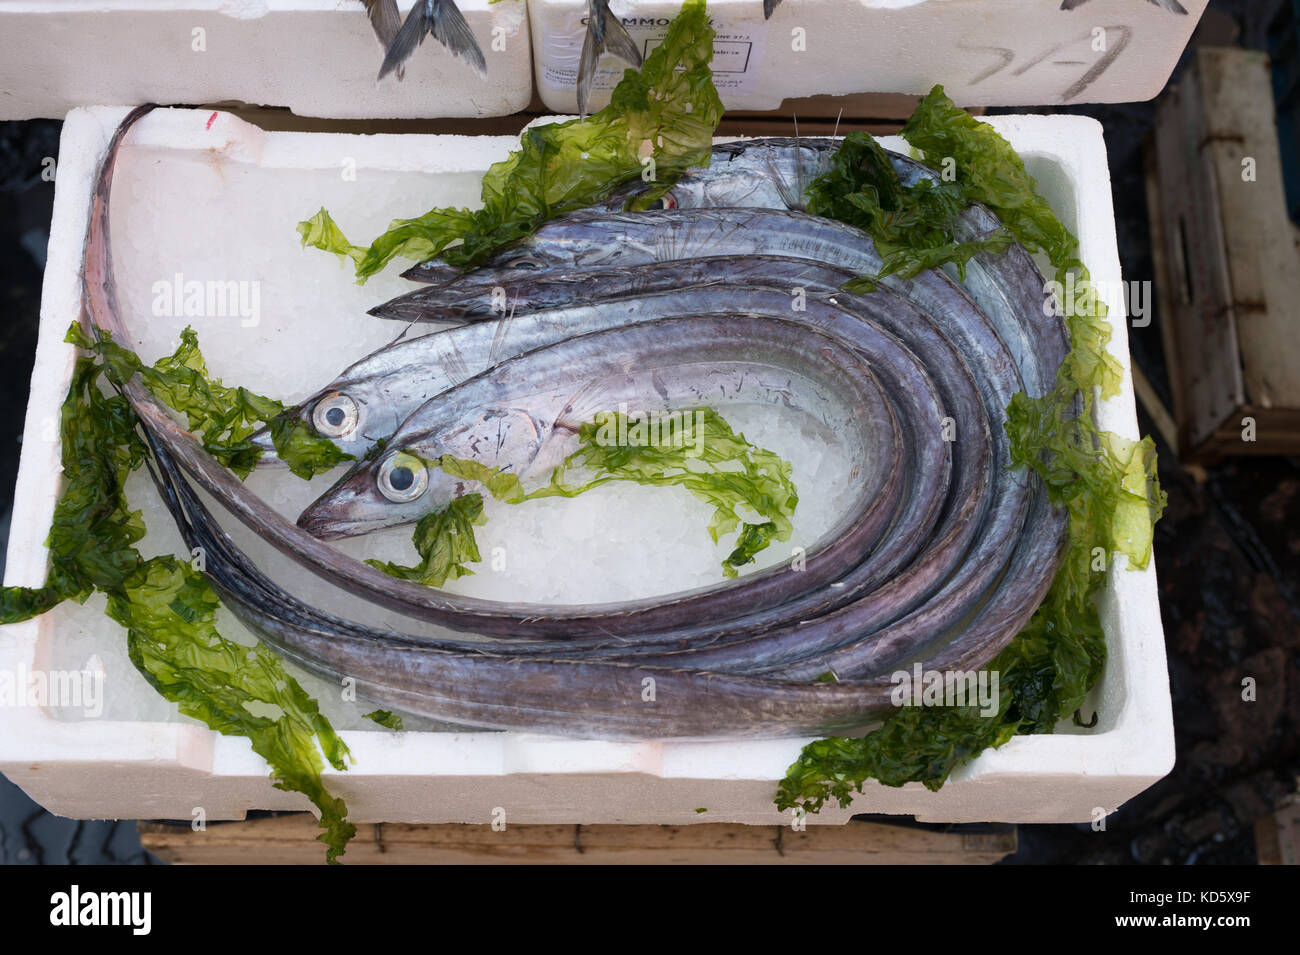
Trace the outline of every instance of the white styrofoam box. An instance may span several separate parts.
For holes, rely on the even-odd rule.
[[[322,682],[303,681],[342,732],[356,760],[348,773],[326,773],[357,821],[488,822],[497,806],[515,823],[773,823],[782,818],[771,803],[776,786],[806,740],[641,743],[568,740],[523,733],[388,731],[346,716]],[[145,243],[217,245],[237,276],[246,268],[239,245],[254,226],[245,206],[273,206],[291,192],[288,208],[326,203],[345,226],[382,227],[389,217],[440,203],[472,201],[481,172],[516,142],[508,137],[380,136],[264,132],[225,114],[170,109],[143,119],[121,150],[113,199],[118,281],[138,347],[152,351],[179,331],[176,319],[149,317],[148,278],[130,274],[128,262]],[[77,720],[35,705],[0,707],[0,770],[54,813],[80,818],[139,817],[189,818],[197,806],[211,819],[240,818],[249,809],[306,808],[304,797],[275,790],[246,740],[221,736],[179,716],[137,676],[120,648],[125,637],[93,600],[85,608],[63,606],[41,618],[0,629],[0,676],[47,670],[96,652],[112,680],[134,682],[143,703],[133,711]],[[1018,737],[959,770],[939,793],[912,784],[896,790],[871,783],[848,810],[828,808],[812,821],[843,824],[853,812],[907,813],[929,821],[1086,821],[1119,805],[1170,771],[1174,756],[1172,719],[1154,567],[1137,573],[1114,567],[1100,604],[1110,653],[1102,681],[1084,708],[1100,713],[1095,728],[1081,729],[1064,720],[1057,735]],[[58,491],[59,452],[53,428],[75,355],[62,336],[79,309],[79,269],[92,176],[122,109],[74,110],[65,122],[37,351],[8,551],[7,584],[38,585],[46,573],[45,539]],[[1058,214],[1080,237],[1082,254],[1113,317],[1112,353],[1125,367],[1124,391],[1100,409],[1100,426],[1135,438],[1137,429],[1105,149],[1099,124],[1081,117],[1008,116],[991,120],[1020,152]],[[361,309],[402,286],[402,279],[380,276],[362,292],[332,257],[303,249],[277,205],[256,252],[266,275],[284,271],[293,281],[283,289],[270,284],[263,303],[265,334],[300,341],[322,322],[351,321],[359,338],[373,333]],[[198,330],[214,373],[260,389],[267,382],[237,375],[252,335],[223,318]],[[301,361],[311,382],[346,362],[315,343]],[[166,186],[167,170],[205,169],[203,184],[178,197]],[[150,524],[147,554],[179,546],[172,528]],[[334,185],[342,156],[354,159],[358,180]],[[151,491],[146,478],[130,490],[137,507]],[[356,356],[372,345],[358,339]]]
[[[529,31],[524,0],[459,0],[458,4],[488,61],[486,79],[428,36],[407,65],[403,81],[391,76],[375,81],[384,53],[358,0],[6,0],[0,4],[0,119],[61,118],[68,110],[85,105],[131,103],[198,104],[231,101],[288,108],[301,116],[379,119],[504,116],[526,108],[532,97]],[[399,0],[403,16],[414,0]]]
[[[785,0],[765,22],[761,0],[709,0],[708,13],[715,30],[713,76],[724,104],[731,109],[774,109],[785,99],[826,94],[885,93],[923,94],[939,82],[959,105],[1043,105],[1069,103],[1137,101],[1154,97],[1165,84],[1209,0],[1181,0],[1187,15],[1170,12],[1144,0],[1091,0],[1071,11],[1052,0]],[[586,0],[529,0],[537,91],[548,107],[564,114],[577,111],[575,83],[586,20]],[[611,7],[646,54],[662,41],[680,0],[613,0]],[[628,64],[607,53],[596,73],[590,109],[601,108]]]

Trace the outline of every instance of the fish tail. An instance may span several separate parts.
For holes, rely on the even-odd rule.
[[[365,6],[368,17],[373,30],[382,45],[386,48],[391,44],[400,29],[402,21],[397,5],[396,0],[362,0]]]
[[[763,0],[764,19],[770,19],[772,14],[780,4],[782,0]]]
[[[601,55],[606,52],[612,53],[638,69],[642,64],[642,55],[638,46],[617,17],[611,15],[607,0],[588,0],[588,23],[581,54],[577,82],[577,96],[580,115],[585,118],[591,85]]]
[[[434,37],[455,55],[464,59],[472,65],[480,75],[486,76],[487,67],[484,55],[471,29],[453,0],[434,0],[432,7],[431,31]]]
[[[636,42],[630,35],[619,19],[615,16],[607,16],[605,24],[604,45],[605,51],[617,56],[638,69],[642,66],[642,54]],[[606,12],[610,13],[607,2],[603,2]]]
[[[383,49],[387,51],[396,37],[402,24],[402,19],[395,0],[363,0],[368,17],[373,30]],[[404,79],[404,66],[399,65],[396,69],[398,80]]]
[[[157,108],[156,104],[144,104],[130,111],[121,122],[109,142],[92,194],[83,254],[82,271],[83,285],[81,318],[83,326],[97,339],[106,331],[120,342],[126,342],[128,338],[119,309],[112,263],[109,212],[110,195],[119,147],[130,128],[143,116]]]
[[[427,34],[431,34],[454,55],[465,60],[483,76],[487,71],[485,58],[473,34],[453,0],[422,0],[414,6],[389,46],[379,73],[379,79],[400,68],[412,55]]]

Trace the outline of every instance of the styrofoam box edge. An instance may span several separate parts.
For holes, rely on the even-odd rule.
[[[714,48],[715,83],[727,109],[775,109],[788,98],[865,93],[925,94],[936,82],[961,106],[1005,106],[1137,101],[1154,97],[1166,84],[1209,0],[1182,0],[1185,16],[1139,0],[1092,0],[1068,11],[1047,0],[785,0],[766,21],[759,0],[708,0],[708,14],[716,32]],[[549,109],[560,112],[576,111],[576,74],[586,14],[585,0],[529,0],[536,92]],[[616,0],[613,9],[645,54],[658,43],[680,6],[679,0]],[[592,87],[591,109],[601,109],[626,65],[612,55],[603,57]]]
[[[524,0],[462,0],[458,3],[486,58],[486,78],[431,39],[421,45],[406,67],[405,78],[375,79],[384,55],[360,3],[343,0],[5,0],[0,13],[0,120],[60,116],[79,105],[150,102],[199,104],[235,101],[290,109],[298,115],[346,119],[379,119],[506,116],[526,108],[533,96],[530,27]],[[402,12],[412,7],[410,0],[400,0]]]
[[[806,740],[683,743],[578,741],[515,733],[344,732],[356,762],[347,773],[327,772],[328,784],[347,800],[354,821],[488,822],[495,807],[505,807],[513,823],[774,823],[782,818],[771,803],[775,786]],[[809,821],[840,824],[856,812],[907,813],[927,821],[1085,822],[1113,809],[1170,771],[1174,757],[1173,727],[1154,566],[1138,572],[1112,568],[1101,606],[1110,657],[1095,699],[1101,722],[1090,732],[1016,738],[960,769],[937,794],[914,784],[896,790],[870,783],[849,809],[828,808]],[[265,765],[244,739],[225,737],[191,723],[56,722],[38,708],[0,708],[0,770],[53,812],[76,818],[187,818],[199,806],[209,819],[242,818],[247,809],[308,809],[305,798],[271,788]],[[1099,123],[1073,116],[1009,116],[989,120],[1020,152],[1064,217],[1073,220],[1085,260],[1114,320],[1110,351],[1124,368],[1124,391],[1101,407],[1099,425],[1131,438],[1138,435],[1105,148]],[[75,353],[62,336],[79,309],[81,252],[93,175],[122,108],[73,110],[65,123],[41,314],[41,330],[24,433],[39,434],[64,397]],[[152,116],[132,133],[134,143],[192,148],[224,140],[254,162],[277,167],[313,167],[322,134],[268,133],[221,113],[210,124],[208,112],[169,110]],[[39,585],[46,573],[45,539],[58,489],[47,477],[59,470],[55,442],[24,443],[8,551],[7,584]],[[516,145],[514,137],[343,136],[359,167],[420,171],[481,171]],[[0,668],[39,667],[38,620],[0,628]]]

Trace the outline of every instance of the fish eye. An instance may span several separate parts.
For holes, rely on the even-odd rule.
[[[422,460],[416,456],[405,452],[399,452],[386,459],[380,467],[377,482],[380,492],[389,500],[395,503],[406,503],[418,499],[427,489],[429,481],[428,472]]]
[[[667,193],[649,205],[649,210],[672,210],[678,208],[678,201],[672,193]]]
[[[339,392],[333,392],[321,398],[315,405],[312,412],[312,421],[318,433],[326,438],[340,438],[351,434],[357,426],[360,411],[355,401],[347,395]]]

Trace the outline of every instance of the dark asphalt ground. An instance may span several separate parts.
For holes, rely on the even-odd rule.
[[[1203,864],[1255,862],[1254,822],[1295,788],[1300,765],[1300,460],[1278,458],[1244,459],[1212,469],[1200,484],[1162,447],[1160,474],[1170,505],[1156,532],[1156,556],[1174,702],[1178,757],[1174,773],[1109,817],[1105,833],[1084,825],[1020,826],[1020,850],[1010,862]],[[37,329],[41,280],[54,185],[40,179],[43,158],[58,155],[58,122],[0,123],[0,297],[5,317],[0,326],[0,535],[6,535]],[[0,776],[0,864],[148,863],[131,822],[82,822],[52,817]],[[1153,279],[1142,177],[1140,146],[1152,126],[1152,103],[1067,109],[1096,117],[1104,124],[1111,161],[1120,253],[1126,279]],[[1279,0],[1213,0],[1194,42],[1265,48],[1265,28]],[[1157,313],[1148,329],[1129,329],[1133,356],[1159,390],[1166,390]],[[1260,695],[1254,706],[1240,706],[1238,690],[1243,674],[1256,677]]]

